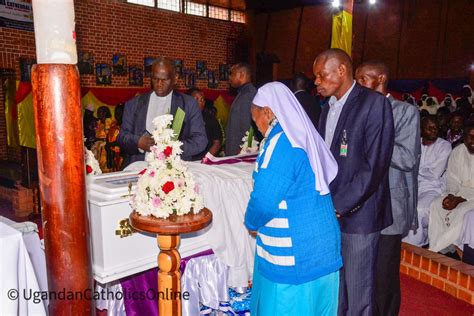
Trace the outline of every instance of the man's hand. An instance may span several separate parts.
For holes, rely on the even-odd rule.
[[[444,198],[442,202],[442,207],[446,210],[450,211],[454,209],[461,203],[466,201],[467,200],[460,196],[455,196],[451,194],[450,194]]]
[[[150,147],[154,145],[155,143],[152,137],[148,135],[144,135],[142,136],[141,136],[138,142],[138,148],[144,150],[145,152],[149,152],[150,151]]]

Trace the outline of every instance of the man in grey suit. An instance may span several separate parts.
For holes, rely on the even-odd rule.
[[[225,143],[225,156],[239,155],[242,139],[250,128],[252,122],[250,109],[253,99],[256,94],[256,89],[251,82],[251,67],[246,63],[239,63],[232,66],[230,71],[229,82],[232,87],[238,89],[238,93],[231,106],[229,117],[225,133],[226,140]]]
[[[173,64],[171,60],[164,58],[159,58],[152,64],[152,75],[151,79],[153,91],[133,98],[126,103],[124,112],[122,125],[118,137],[118,142],[125,156],[124,167],[135,161],[144,160],[145,152],[150,152],[150,147],[154,145],[154,141],[151,135],[154,128],[153,123],[153,119],[157,116],[167,114],[175,115],[179,109],[184,112],[184,121],[178,139],[183,143],[182,148],[183,152],[181,156],[183,160],[190,160],[205,149],[208,142],[204,123],[201,112],[194,98],[190,96],[174,91],[177,78]]]
[[[385,95],[391,103],[394,118],[395,142],[389,170],[389,179],[391,198],[393,224],[382,231],[380,236],[377,260],[376,289],[376,310],[378,315],[398,315],[400,306],[400,278],[399,274],[400,264],[401,240],[407,234],[409,230],[417,227],[417,199],[418,183],[417,178],[421,153],[420,126],[419,110],[414,106],[408,103],[396,100],[386,91],[389,79],[389,71],[385,64],[374,61],[363,63],[356,71],[356,80],[361,85]]]

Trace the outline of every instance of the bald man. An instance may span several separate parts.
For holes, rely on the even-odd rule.
[[[150,151],[150,147],[154,145],[154,141],[151,136],[154,128],[153,123],[153,119],[158,116],[170,113],[174,116],[179,108],[185,112],[183,125],[178,139],[183,143],[182,148],[183,152],[181,156],[183,160],[192,160],[194,156],[202,152],[206,147],[208,142],[204,123],[201,112],[194,98],[190,96],[174,91],[177,79],[175,69],[172,61],[166,58],[159,58],[152,64],[152,75],[151,80],[153,91],[133,98],[126,103],[123,118],[123,122],[118,137],[118,142],[125,155],[124,167],[136,161],[144,161],[145,153]]]
[[[225,156],[231,156],[239,154],[241,149],[242,139],[245,135],[252,125],[252,121],[250,109],[253,99],[257,91],[251,82],[251,68],[249,64],[245,63],[238,63],[233,65],[230,70],[229,83],[232,87],[237,89],[238,93],[231,106],[228,120],[225,132],[226,141],[225,142]]]
[[[353,68],[351,59],[343,50],[331,49],[320,54],[314,61],[313,71],[316,78],[315,83],[320,94],[331,99],[323,107],[319,124],[319,130],[337,161],[339,169],[338,175],[330,185],[331,193],[342,231],[342,253],[344,264],[340,274],[339,304],[338,315],[375,315],[375,284],[376,262],[380,231],[392,224],[388,171],[394,143],[394,129],[391,105],[385,96],[360,86],[353,80]]]
[[[398,315],[401,301],[400,284],[400,265],[401,239],[406,236],[411,229],[416,229],[418,225],[417,217],[418,173],[421,154],[420,125],[419,111],[414,105],[394,99],[387,91],[387,87],[389,80],[389,72],[387,66],[381,62],[375,61],[363,63],[356,71],[356,79],[359,84],[380,93],[388,98],[392,107],[395,133],[395,142],[390,164],[389,175],[393,224],[382,231],[379,242],[377,261],[376,289],[377,314],[382,316],[389,315]]]

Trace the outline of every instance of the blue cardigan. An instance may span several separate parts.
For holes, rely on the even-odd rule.
[[[315,177],[305,151],[299,148],[293,148],[278,123],[270,133],[258,158],[253,176],[254,180],[254,189],[251,194],[245,216],[245,225],[249,230],[258,232],[257,239],[256,259],[258,263],[259,272],[270,281],[287,284],[300,284],[308,282],[338,270],[342,266],[340,230],[336,217],[330,194],[322,196],[315,189]]]

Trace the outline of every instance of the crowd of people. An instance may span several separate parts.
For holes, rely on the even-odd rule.
[[[84,116],[86,145],[92,148],[101,165],[109,166],[117,153],[124,159],[117,171],[135,161],[143,160],[153,143],[151,132],[153,118],[161,114],[183,112],[179,139],[183,144],[182,160],[201,160],[205,154],[233,156],[239,154],[243,136],[252,128],[260,132],[262,140],[253,175],[254,185],[245,216],[245,225],[257,241],[253,281],[252,310],[254,315],[278,314],[283,315],[397,315],[400,307],[400,254],[402,241],[445,253],[455,249],[464,250],[463,260],[472,264],[474,250],[469,247],[470,221],[474,221],[474,153],[473,96],[470,86],[463,87],[461,98],[455,99],[449,93],[440,105],[435,98],[424,94],[418,101],[406,93],[399,101],[388,92],[389,70],[381,61],[366,62],[355,69],[349,56],[342,50],[330,49],[317,56],[312,67],[318,96],[313,96],[308,89],[308,80],[302,73],[295,76],[288,86],[278,82],[268,83],[257,90],[252,83],[252,70],[247,63],[239,63],[231,67],[229,82],[237,91],[225,128],[216,117],[216,108],[206,100],[203,92],[193,87],[186,94],[175,91],[177,76],[172,62],[165,58],[158,59],[152,66],[152,91],[133,98],[115,112],[115,121],[111,120],[108,109],[98,108],[98,118],[93,117],[93,109],[86,108]],[[288,304],[289,300],[298,300],[299,304]]]

